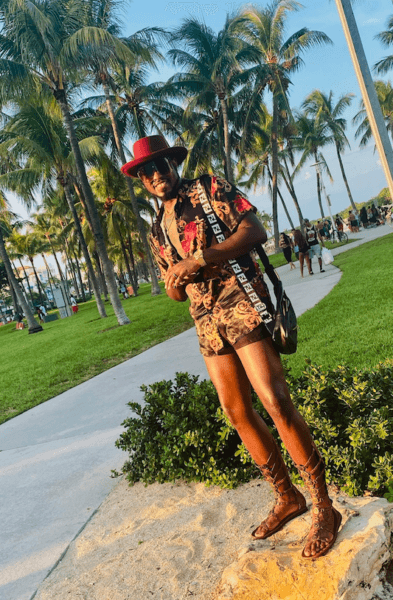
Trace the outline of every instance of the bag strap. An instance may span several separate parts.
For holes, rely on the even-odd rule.
[[[241,267],[236,259],[229,259],[228,262],[238,281],[248,297],[253,307],[258,313],[270,333],[273,333],[275,322],[271,314],[268,312],[266,304],[262,301],[256,293],[252,285],[248,280]],[[205,189],[200,180],[197,181],[197,189],[201,205],[206,215],[218,243],[225,241],[225,237],[212,206]]]

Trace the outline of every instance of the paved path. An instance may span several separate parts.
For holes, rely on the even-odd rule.
[[[143,400],[140,385],[174,377],[176,371],[185,371],[207,377],[205,366],[199,351],[194,328],[161,344],[30,410],[0,426],[0,600],[30,600],[38,586],[59,559],[71,541],[111,490],[116,481],[109,477],[111,469],[120,468],[126,457],[123,452],[115,448],[114,443],[122,430],[120,423],[131,414],[126,402]],[[290,273],[288,265],[277,270],[299,316],[321,300],[339,281],[341,273],[331,264],[322,275],[318,273],[318,266],[313,264],[315,275],[300,279],[299,268]],[[356,234],[360,240],[349,247],[392,232],[388,225]],[[335,249],[334,254],[345,251],[347,247]]]

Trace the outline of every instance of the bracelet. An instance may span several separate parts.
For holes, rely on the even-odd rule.
[[[199,249],[193,255],[196,261],[197,260],[199,264],[203,267],[207,265],[206,261],[204,259],[203,254],[203,250]]]

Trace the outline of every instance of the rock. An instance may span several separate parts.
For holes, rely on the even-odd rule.
[[[224,571],[215,597],[219,600],[316,600],[364,600],[393,599],[393,589],[384,579],[384,570],[391,558],[390,538],[392,534],[393,518],[393,506],[383,499],[336,497],[333,503],[343,515],[343,523],[335,545],[326,556],[313,561],[300,557],[303,543],[311,524],[311,514],[308,513],[290,523],[280,532],[267,540],[259,541],[253,544],[253,550],[238,552],[239,559]]]

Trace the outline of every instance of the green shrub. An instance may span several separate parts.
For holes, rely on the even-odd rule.
[[[378,364],[373,371],[353,369],[341,366],[326,372],[310,364],[306,370],[298,379],[288,379],[294,400],[310,428],[317,445],[325,459],[328,482],[336,484],[350,495],[359,495],[367,491],[380,494],[386,491],[388,483],[393,479],[393,458],[392,454],[393,442],[393,373],[392,360]]]
[[[141,480],[145,483],[172,481],[179,479],[186,481],[197,481],[231,488],[242,482],[249,481],[255,469],[247,455],[248,465],[243,465],[236,453],[240,440],[237,433],[226,419],[219,405],[216,391],[212,383],[205,380],[198,383],[198,377],[183,373],[177,373],[175,381],[161,381],[148,386],[140,386],[144,394],[144,407],[134,402],[129,403],[131,410],[138,416],[126,419],[122,424],[126,430],[116,442],[116,446],[130,453],[130,460],[126,462],[122,469],[131,484]]]
[[[250,480],[257,473],[252,460],[237,434],[220,408],[216,392],[210,381],[198,381],[198,377],[177,372],[175,381],[164,381],[141,387],[144,394],[144,407],[130,401],[129,406],[136,416],[126,419],[123,424],[125,431],[116,442],[116,446],[130,453],[130,458],[121,469],[131,484],[137,481],[148,483],[181,480],[203,482],[229,488]],[[295,379],[289,373],[287,378],[293,399],[310,427],[313,436],[326,462],[327,481],[337,485],[350,495],[360,495],[367,490],[379,494],[386,492],[393,479],[393,460],[391,450],[393,446],[393,372],[392,363],[380,363],[373,372],[362,371],[340,366],[334,370],[324,371],[310,364],[301,376]],[[253,404],[266,421],[274,436],[279,441],[274,425],[254,393]],[[301,481],[294,466],[291,473],[296,481]],[[282,447],[287,464],[292,465],[286,450]]]

